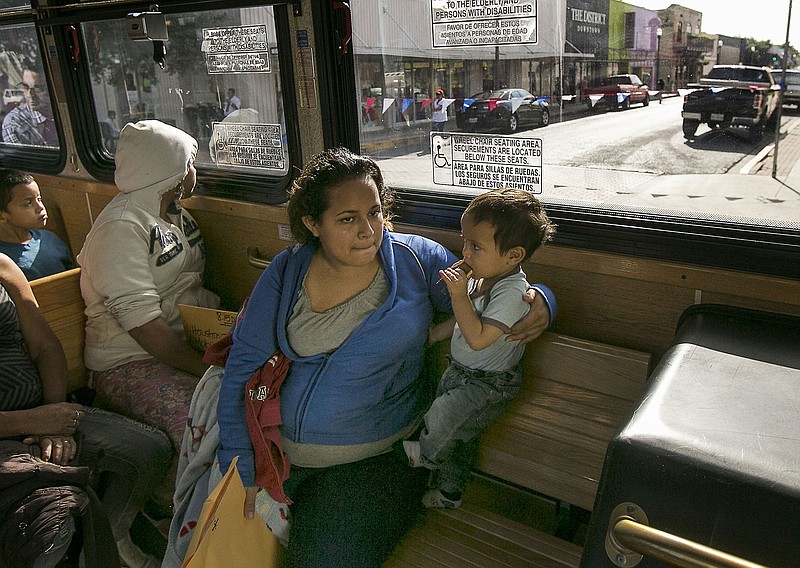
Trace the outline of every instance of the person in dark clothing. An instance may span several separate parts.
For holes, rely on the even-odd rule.
[[[110,412],[66,402],[67,363],[62,347],[41,313],[31,288],[18,266],[6,255],[0,253],[0,393],[0,441],[16,441],[25,444],[34,458],[57,465],[87,466],[91,469],[123,563],[130,568],[157,568],[161,563],[142,552],[132,541],[128,532],[137,513],[161,481],[170,462],[171,448],[168,440],[162,432]],[[50,568],[57,563],[71,540],[74,528],[68,526],[59,531],[56,539],[32,565],[37,568]]]

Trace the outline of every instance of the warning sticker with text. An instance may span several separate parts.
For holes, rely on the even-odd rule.
[[[212,74],[235,73],[249,72],[270,73],[269,57],[267,53],[244,53],[242,54],[211,54],[207,56],[207,66],[208,72]]]
[[[212,146],[212,158],[216,164],[221,165],[246,166],[280,171],[284,172],[287,167],[287,154],[283,145],[280,125],[262,124],[252,124],[225,122],[213,123]]]
[[[209,28],[203,29],[203,38],[201,50],[206,56],[208,72],[212,74],[237,73],[270,73],[270,67],[269,50],[266,25],[252,25],[221,28]]]
[[[502,187],[513,187],[536,193],[542,193],[542,139],[470,134],[451,134],[431,133],[431,152],[433,164],[433,183],[490,190]]]
[[[490,45],[534,44],[538,42],[537,27],[537,9],[536,0],[431,0],[433,48]]]

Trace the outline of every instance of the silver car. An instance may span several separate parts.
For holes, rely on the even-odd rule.
[[[785,87],[782,96],[782,105],[795,105],[800,106],[800,70],[786,70]],[[778,71],[774,74],[777,81],[782,81],[782,71]]]

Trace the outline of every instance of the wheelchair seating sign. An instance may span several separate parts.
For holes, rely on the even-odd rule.
[[[431,152],[433,171],[433,182],[437,184],[490,190],[502,187],[512,187],[538,194],[542,192],[542,140],[535,138],[524,138],[473,134],[441,133],[430,133]]]

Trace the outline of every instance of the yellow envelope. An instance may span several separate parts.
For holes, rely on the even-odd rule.
[[[183,323],[185,334],[190,345],[200,353],[204,353],[208,345],[227,335],[236,319],[236,312],[180,304],[178,305]]]
[[[283,566],[283,547],[257,514],[251,519],[245,519],[244,512],[245,490],[235,466],[238,458],[234,458],[226,474],[205,501],[184,560],[182,568],[258,567],[263,568],[279,568]]]

